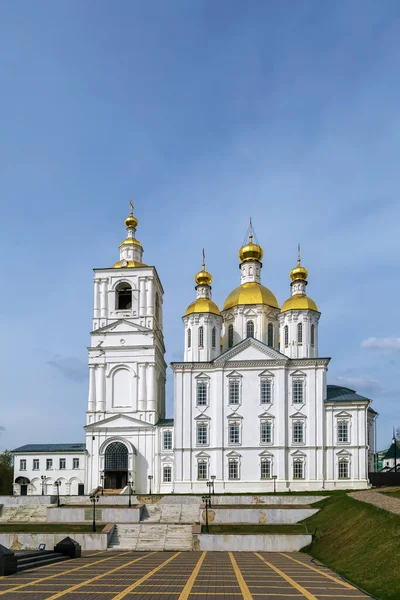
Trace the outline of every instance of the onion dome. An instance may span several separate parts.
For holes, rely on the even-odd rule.
[[[285,312],[291,310],[312,310],[318,312],[318,308],[315,302],[306,295],[305,291],[307,283],[308,270],[305,267],[301,265],[300,250],[300,243],[298,249],[298,258],[296,267],[291,270],[290,274],[292,290],[292,295],[284,303],[281,309],[281,312]]]
[[[318,312],[318,308],[315,302],[305,294],[297,294],[292,296],[285,301],[281,308],[281,312],[285,312],[291,310],[313,310]]]
[[[258,261],[260,262],[263,256],[263,251],[260,245],[253,243],[252,225],[250,229],[249,239],[248,243],[241,247],[238,254],[241,263],[251,261]]]
[[[198,298],[189,305],[185,313],[185,316],[195,313],[209,313],[217,315],[221,315],[218,307],[211,299],[207,298]]]
[[[236,306],[243,305],[267,305],[275,308],[279,308],[277,300],[273,293],[269,289],[257,282],[246,282],[234,289],[228,296],[225,301],[223,309],[224,311]]]
[[[211,299],[211,289],[212,275],[206,271],[205,264],[205,259],[204,248],[203,253],[202,269],[195,277],[197,296],[196,300],[190,304],[185,313],[185,316],[195,313],[210,313],[220,316],[220,311],[218,307]]]
[[[120,250],[120,260],[113,265],[113,268],[124,268],[146,266],[141,261],[143,250],[141,243],[135,238],[136,228],[138,224],[138,219],[133,214],[133,203],[131,200],[130,205],[130,214],[124,221],[127,231],[127,237],[123,240],[119,246]]]
[[[196,275],[194,279],[195,279],[196,285],[206,285],[210,286],[212,281],[212,276],[210,273],[206,271],[205,266],[205,257],[204,248],[203,251],[203,257],[202,270],[198,273]]]

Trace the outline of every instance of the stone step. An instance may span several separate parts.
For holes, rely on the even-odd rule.
[[[192,525],[150,524],[136,525],[118,524],[115,528],[109,546],[110,549],[146,551],[180,550],[185,551],[192,550]]]

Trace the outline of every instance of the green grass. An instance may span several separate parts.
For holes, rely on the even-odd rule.
[[[343,495],[331,495],[329,499],[320,501],[323,510],[302,522],[310,528],[314,528],[315,532],[313,543],[305,551],[361,588],[382,600],[400,600],[400,590],[399,562],[400,554],[400,518],[395,515],[342,494]]]
[[[209,525],[209,534],[220,534],[231,535],[240,534],[244,535],[253,534],[302,534],[307,533],[307,527],[303,524],[278,525],[246,524],[235,524],[229,525],[221,524]],[[206,533],[204,524],[202,527],[202,533]]]
[[[380,492],[380,493],[384,494],[390,497],[400,498],[400,490],[395,490],[397,491],[393,491],[387,492],[389,491],[382,492],[384,491]]]
[[[22,524],[24,523],[6,524],[1,523],[0,526],[0,533],[56,533],[60,532],[71,533],[83,533],[92,532],[92,524],[83,524],[57,523],[53,524],[49,523],[34,523]],[[97,532],[100,532],[104,528],[105,524],[97,524]]]

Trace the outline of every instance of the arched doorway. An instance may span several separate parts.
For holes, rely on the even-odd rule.
[[[105,474],[104,487],[107,489],[122,489],[127,485],[128,477],[128,449],[122,442],[112,442],[107,447],[105,451],[105,457],[104,476]]]
[[[17,479],[16,477],[15,483],[20,485],[20,495],[26,496],[28,492],[28,485],[30,484],[30,480],[28,478],[24,477],[18,477]]]

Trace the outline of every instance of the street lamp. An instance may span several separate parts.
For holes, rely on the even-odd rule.
[[[92,532],[96,532],[96,519],[95,510],[96,502],[100,501],[99,500],[99,496],[98,495],[90,497],[90,501],[92,502],[93,506],[93,515]]]
[[[42,495],[44,495],[44,487],[46,479],[46,476],[42,475],[41,477],[42,483]]]
[[[211,475],[212,485],[212,494],[215,495],[215,487],[214,483],[216,478],[216,475]]]
[[[101,483],[101,495],[104,495],[104,482],[105,476],[103,472],[100,477]]]
[[[209,533],[208,511],[209,508],[211,508],[211,495],[209,494],[207,494],[202,496],[202,499],[205,504],[206,516],[206,533]]]
[[[57,480],[54,483],[55,486],[57,490],[57,505],[59,508],[60,504],[60,501],[59,488],[61,484],[61,481]]]
[[[276,495],[276,483],[277,475],[272,475],[272,477],[274,485],[274,495]]]
[[[127,483],[129,490],[129,508],[133,507],[132,506],[131,502],[132,488],[133,483],[132,481],[128,481]]]
[[[149,485],[149,495],[153,494],[152,493],[151,484],[153,477],[152,475],[148,475]]]
[[[213,482],[211,481],[207,481],[206,484],[208,488],[208,496],[210,497],[210,501],[209,503],[211,509],[211,489],[213,485]]]

